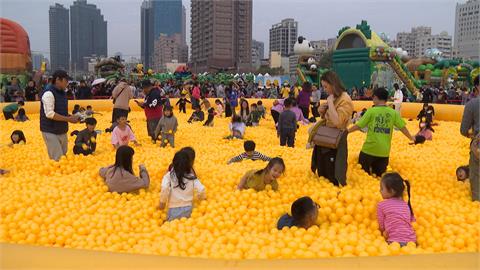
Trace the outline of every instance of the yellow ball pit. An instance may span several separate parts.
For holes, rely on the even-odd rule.
[[[470,202],[469,183],[458,182],[455,177],[455,168],[468,163],[469,140],[459,135],[459,122],[464,106],[435,105],[437,125],[433,141],[412,147],[398,131],[394,133],[389,169],[397,171],[412,182],[412,204],[417,220],[414,224],[420,246],[409,245],[402,248],[397,244],[387,245],[379,232],[376,220],[376,203],[381,199],[378,180],[364,173],[357,164],[358,155],[365,137],[360,131],[349,136],[348,186],[341,189],[309,172],[310,150],[305,149],[308,126],[301,126],[297,134],[296,149],[280,147],[270,115],[258,127],[248,127],[245,137],[256,142],[258,151],[270,156],[281,156],[286,162],[286,174],[279,179],[280,190],[276,193],[270,189],[262,192],[238,191],[234,187],[248,169],[264,167],[266,163],[249,161],[226,165],[229,158],[243,151],[243,141],[222,139],[228,132],[229,119],[216,117],[214,127],[203,127],[201,123],[187,124],[188,115],[173,110],[180,124],[175,139],[176,148],[155,146],[147,136],[145,116],[135,103],[131,104],[130,123],[141,146],[135,146],[134,170],[138,175],[138,164],[145,163],[151,178],[151,187],[136,194],[109,193],[98,173],[99,168],[113,163],[115,153],[110,143],[110,135],[103,133],[97,136],[97,150],[94,156],[74,156],[72,152],[74,137],[69,137],[69,153],[58,162],[49,161],[38,125],[39,102],[28,102],[25,107],[31,121],[22,123],[0,120],[0,168],[10,170],[9,174],[0,177],[0,246],[2,253],[1,268],[68,268],[74,265],[84,268],[120,268],[245,269],[347,269],[428,268],[471,269],[478,268],[480,221],[479,203]],[[207,191],[207,201],[196,202],[191,218],[165,223],[166,212],[157,210],[161,180],[176,150],[185,146],[193,146],[197,153],[195,169]],[[307,230],[294,228],[277,231],[275,227],[278,217],[289,210],[291,203],[300,196],[310,196],[321,205],[317,225]],[[110,100],[69,101],[69,107],[92,105],[95,111],[100,111],[97,128],[102,130],[109,126],[112,104]],[[8,147],[10,133],[16,129],[23,130],[27,138],[27,145]],[[422,104],[404,104],[402,113],[405,118],[415,118]],[[370,107],[372,102],[355,102],[356,110]],[[412,134],[418,130],[417,121],[406,123]],[[70,124],[70,131],[84,128],[84,124]],[[264,105],[269,109],[272,100],[263,100]]]

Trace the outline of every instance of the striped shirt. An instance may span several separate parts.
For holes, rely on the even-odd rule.
[[[415,221],[415,218],[411,214],[409,207],[407,203],[401,199],[395,198],[389,198],[391,199],[386,199],[378,203],[377,208],[377,217],[379,225],[380,230],[386,232],[388,238],[387,241],[390,242],[400,242],[404,243],[411,242],[416,242],[416,235],[411,223]]]
[[[244,159],[257,160],[270,161],[271,159],[271,158],[260,153],[256,151],[254,151],[252,155],[249,155],[245,152],[239,155],[232,158],[228,163],[229,164],[235,162],[239,162],[243,160]]]

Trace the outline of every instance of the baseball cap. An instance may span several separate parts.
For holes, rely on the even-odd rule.
[[[141,83],[141,87],[143,88],[146,88],[152,86],[153,86],[153,85],[150,80],[146,79],[147,80],[143,80]]]
[[[68,74],[66,71],[62,70],[57,70],[53,73],[52,78],[54,80],[59,79],[63,79],[72,80],[72,79]]]

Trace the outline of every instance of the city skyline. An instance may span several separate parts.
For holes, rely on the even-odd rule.
[[[457,2],[462,3],[466,1],[445,0],[416,2],[412,1],[362,1],[358,0],[340,1],[313,1],[305,0],[300,2],[263,0],[253,0],[253,39],[264,42],[265,48],[269,48],[269,29],[276,23],[286,18],[293,18],[298,22],[299,35],[305,36],[309,40],[327,39],[336,36],[339,29],[345,26],[354,26],[365,18],[376,32],[386,32],[393,40],[398,32],[409,31],[412,27],[425,25],[432,27],[432,32],[438,33],[446,30],[450,35],[454,35],[455,19],[455,7]],[[125,58],[134,57],[140,58],[140,7],[143,0],[91,0],[87,3],[95,4],[101,11],[108,23],[108,50],[111,54],[115,52],[122,52]],[[46,55],[50,54],[50,47],[48,35],[48,7],[57,3],[70,6],[74,0],[45,1],[5,0],[1,2],[1,16],[15,21],[24,27],[30,38],[32,51],[39,52]],[[187,42],[190,46],[190,1],[182,0],[187,12]],[[347,16],[339,16],[340,13],[350,14]],[[432,8],[433,13],[424,11]],[[272,6],[276,8],[272,13]],[[302,4],[306,7],[298,7]],[[404,14],[408,14],[408,19]],[[122,14],[117,13],[121,10]]]

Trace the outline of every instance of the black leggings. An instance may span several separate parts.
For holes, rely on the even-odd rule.
[[[361,165],[363,170],[369,174],[374,174],[377,176],[382,176],[383,174],[386,170],[389,163],[389,157],[378,157],[367,154],[363,152],[360,152],[359,157],[359,164]]]
[[[272,110],[271,109],[271,114],[276,125],[278,122],[278,121],[280,114],[278,111]]]

